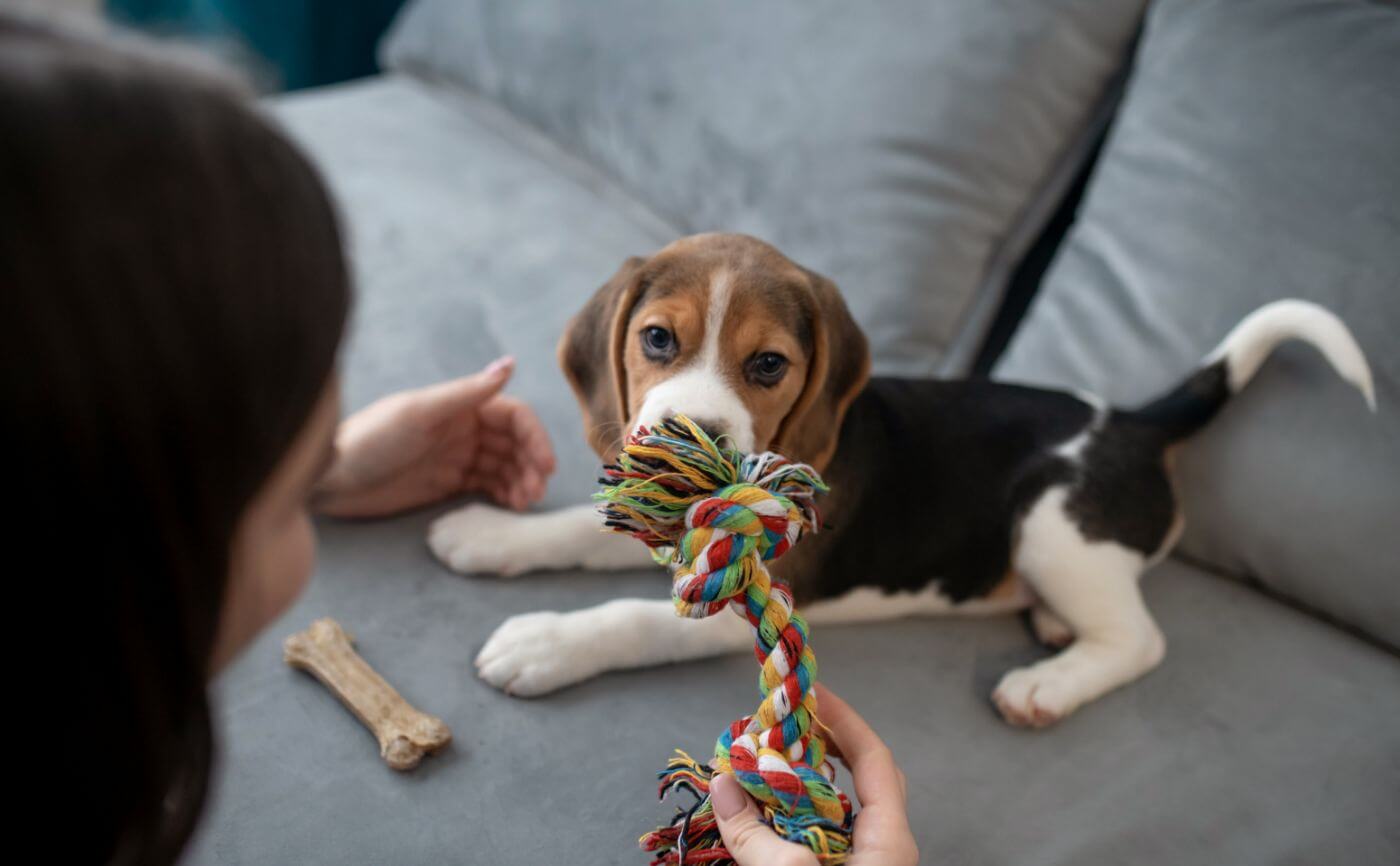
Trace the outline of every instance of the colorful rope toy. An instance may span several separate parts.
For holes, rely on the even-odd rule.
[[[766,821],[785,839],[809,847],[823,864],[842,864],[848,857],[853,816],[850,801],[836,786],[823,739],[814,728],[816,661],[807,641],[807,624],[794,610],[790,587],[772,577],[764,563],[785,553],[805,530],[817,531],[819,518],[814,499],[827,488],[813,469],[770,452],[748,455],[722,446],[682,415],[630,436],[616,464],[605,467],[604,488],[596,497],[610,529],[632,535],[651,547],[658,560],[674,563],[673,597],[678,615],[701,619],[729,607],[748,620],[753,632],[763,700],[755,712],[732,723],[719,739],[709,768],[679,751],[659,776],[661,798],[678,789],[688,790],[699,800],[690,810],[679,810],[672,823],[643,836],[640,843],[657,864],[734,863],[721,839],[708,796],[709,784],[715,773],[731,773],[762,806]]]

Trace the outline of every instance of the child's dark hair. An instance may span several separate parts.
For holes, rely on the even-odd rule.
[[[321,182],[304,157],[263,118],[238,83],[198,65],[169,59],[130,37],[94,36],[0,13],[0,394],[10,556],[38,567],[9,570],[10,614],[48,622],[59,633],[24,663],[46,682],[35,699],[45,716],[46,777],[61,786],[52,795],[35,774],[14,791],[71,828],[39,836],[47,858],[62,862],[171,863],[188,841],[207,793],[213,741],[205,684],[229,571],[230,547],[241,515],[305,424],[331,377],[350,299],[337,222]]]

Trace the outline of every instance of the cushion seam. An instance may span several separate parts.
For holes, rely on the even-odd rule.
[[[1232,571],[1177,549],[1170,557],[1214,578],[1238,583],[1279,604],[1346,634],[1394,658],[1400,659],[1400,647],[1393,646],[1384,640],[1342,620],[1326,611],[1282,593],[1250,575]]]
[[[1119,68],[1106,84],[1085,120],[1054,160],[1049,170],[1014,217],[987,259],[952,339],[934,366],[935,376],[948,377],[968,375],[1007,298],[1016,269],[1054,218],[1088,159],[1092,158],[1095,144],[1111,125],[1124,96],[1136,46],[1134,42],[1123,57]]]

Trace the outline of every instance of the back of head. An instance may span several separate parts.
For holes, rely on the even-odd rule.
[[[39,659],[46,709],[74,727],[63,734],[63,808],[83,829],[55,840],[59,861],[172,862],[191,831],[207,785],[211,750],[205,683],[228,571],[230,546],[241,514],[304,424],[330,379],[348,305],[348,281],[334,214],[319,179],[296,149],[264,120],[238,83],[197,63],[172,59],[129,37],[71,32],[0,13],[0,397],[11,536],[40,563],[38,570],[10,576],[19,609],[59,631]]]

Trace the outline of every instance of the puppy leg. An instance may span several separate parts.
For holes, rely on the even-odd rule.
[[[1147,610],[1139,590],[1138,577],[1146,561],[1141,554],[1111,542],[1087,541],[1065,510],[1066,488],[1053,488],[1031,510],[1023,524],[1016,565],[1044,602],[1064,620],[1076,638],[1071,646],[1054,657],[1004,675],[992,698],[1005,719],[1012,724],[1041,727],[1063,718],[1083,704],[1141,676],[1161,662],[1165,649],[1164,638]]]
[[[655,565],[646,548],[631,538],[605,531],[601,517],[590,504],[550,512],[522,514],[483,504],[473,504],[438,518],[429,529],[428,544],[437,558],[454,571],[512,576],[529,571],[579,568],[591,570],[637,569]]]
[[[753,647],[752,633],[746,621],[726,611],[699,621],[678,617],[670,600],[622,599],[567,613],[545,611],[512,616],[498,627],[475,659],[480,678],[509,693],[522,696],[540,695],[609,671],[667,664],[710,657]],[[804,608],[809,623],[825,625],[884,620],[920,614],[958,612],[933,592],[890,595],[864,587],[837,599],[818,602]]]
[[[479,676],[492,685],[518,697],[541,695],[609,671],[679,662],[740,651],[753,645],[748,623],[727,611],[699,621],[678,617],[670,600],[622,599],[567,613],[544,611],[513,616],[505,621],[487,641],[475,660]]]
[[[525,696],[540,695],[608,671],[693,660],[752,648],[752,636],[746,621],[726,612],[699,621],[676,617],[672,602],[624,599],[568,613],[542,612],[517,615],[505,621],[488,640],[475,661],[481,678],[510,693]],[[866,586],[838,598],[816,602],[802,608],[809,623],[822,626],[887,620],[916,615],[980,615],[1011,612],[1025,607],[1030,599],[1012,595],[992,602],[955,605],[932,588],[913,593],[887,593]]]
[[[1075,635],[1069,625],[1057,614],[1042,602],[1033,607],[1030,614],[1031,626],[1037,640],[1045,646],[1056,649],[1062,649],[1072,643]]]

